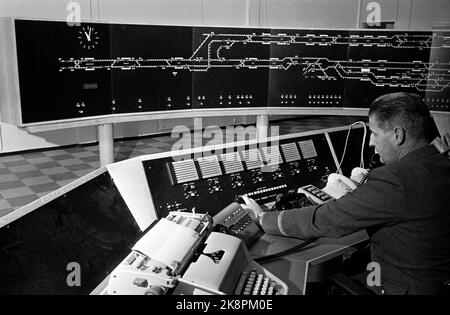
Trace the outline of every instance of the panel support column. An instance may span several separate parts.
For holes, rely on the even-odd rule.
[[[261,114],[263,115],[257,115],[256,124],[256,138],[258,141],[262,141],[266,139],[267,139],[268,133],[269,119],[269,115],[265,114]]]
[[[104,166],[108,164],[114,163],[114,137],[113,124],[110,123],[98,125],[99,150],[100,160],[100,166]]]

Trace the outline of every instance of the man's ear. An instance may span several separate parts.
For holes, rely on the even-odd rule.
[[[394,128],[394,132],[393,137],[394,143],[397,145],[402,145],[405,141],[406,140],[406,136],[405,129],[401,127],[398,126]]]

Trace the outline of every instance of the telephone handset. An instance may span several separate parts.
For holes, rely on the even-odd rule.
[[[356,182],[340,174],[336,174],[334,173],[329,175],[328,179],[327,184],[324,189],[324,190],[330,194],[336,199],[340,198],[341,197],[347,193],[352,191],[356,189],[358,187],[357,186]]]
[[[376,168],[380,167],[384,165],[381,161],[380,155],[377,152],[370,157],[369,165],[369,169],[365,169],[357,167],[352,170],[352,172],[351,179],[352,179],[358,183],[357,186],[361,185],[366,182],[369,175],[372,170]]]
[[[337,199],[343,196],[347,193],[356,189],[366,181],[372,169],[383,165],[380,161],[379,154],[375,154],[371,156],[368,169],[357,167],[352,170],[351,177],[349,178],[337,173],[333,173],[328,176],[327,184],[324,188],[320,189],[312,185],[307,185],[299,188],[298,192],[306,195],[318,204],[322,204],[329,200]]]
[[[317,204],[322,204],[330,200],[340,198],[348,192],[352,191],[357,188],[357,184],[350,179],[342,175],[333,173],[329,175],[327,183],[324,188],[320,189],[313,185],[307,185],[299,188],[297,192],[305,194]]]
[[[242,208],[240,204],[236,202],[233,202],[213,217],[213,229],[218,232],[229,234],[241,238],[245,242],[248,247],[261,237],[264,233],[259,227],[252,219],[246,210]]]

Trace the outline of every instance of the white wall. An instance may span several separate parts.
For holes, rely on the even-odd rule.
[[[306,28],[324,28],[329,27],[329,1],[323,0],[291,1],[277,0],[279,1],[262,1],[261,16],[261,25],[271,27],[283,27]]]
[[[330,27],[335,28],[355,28],[358,23],[357,22],[358,13],[359,5],[358,0],[333,0],[335,1],[330,1],[330,5],[329,9],[330,13]]]
[[[396,21],[396,29],[423,30],[430,30],[434,27],[436,27],[445,25],[450,28],[450,0],[377,0],[381,8],[381,21]],[[373,2],[373,0],[362,0],[360,13],[361,17],[360,22],[364,22],[369,11],[366,10],[368,3]]]
[[[429,29],[430,27],[437,26],[435,27],[444,26],[450,28],[450,0],[412,0],[411,17],[409,28],[414,29]]]
[[[0,17],[2,16],[22,18],[39,19],[50,19],[65,20],[68,14],[67,8],[67,4],[72,1],[58,0],[0,0]],[[95,2],[95,0],[75,0],[81,6],[81,16],[83,20],[91,20],[91,2]]]
[[[167,24],[178,24],[183,25],[202,24],[202,0],[154,0],[150,1],[146,0],[98,0],[99,12],[99,20],[107,22],[138,23]]]
[[[356,28],[366,19],[368,12],[365,8],[370,0],[76,0],[81,6],[81,20],[107,22],[161,24],[195,25],[275,27],[306,28]],[[381,6],[381,20],[386,21],[396,21],[396,29],[428,30],[435,26],[449,25],[450,17],[450,0],[378,0]],[[34,134],[30,134],[11,125],[0,123],[1,145],[0,152],[10,152],[54,146],[97,141],[96,127],[79,128]],[[5,16],[41,19],[65,19],[68,13],[66,7],[70,0],[0,0],[0,17]],[[182,123],[192,125],[191,120],[178,121],[159,121],[118,124],[114,129],[116,138],[138,136],[170,130],[171,126]],[[233,123],[233,117],[208,119],[206,123],[220,125]],[[254,117],[236,117],[236,123],[247,123],[254,122]],[[0,70],[0,80],[5,80],[6,74]],[[0,96],[0,106],[6,101]]]

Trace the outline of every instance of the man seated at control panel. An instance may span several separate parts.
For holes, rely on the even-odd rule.
[[[379,155],[384,166],[374,169],[370,174],[367,182],[355,190],[336,200],[332,200],[320,205],[278,212],[263,212],[262,208],[252,199],[244,196],[244,202],[266,233],[270,234],[307,239],[323,237],[340,237],[366,229],[371,241],[371,259],[380,265],[381,286],[371,289],[378,294],[438,294],[443,283],[450,278],[450,160],[445,152],[440,152],[430,143],[435,135],[434,122],[427,107],[418,95],[400,92],[381,96],[372,103],[369,112],[369,126],[371,131],[370,144]]]

